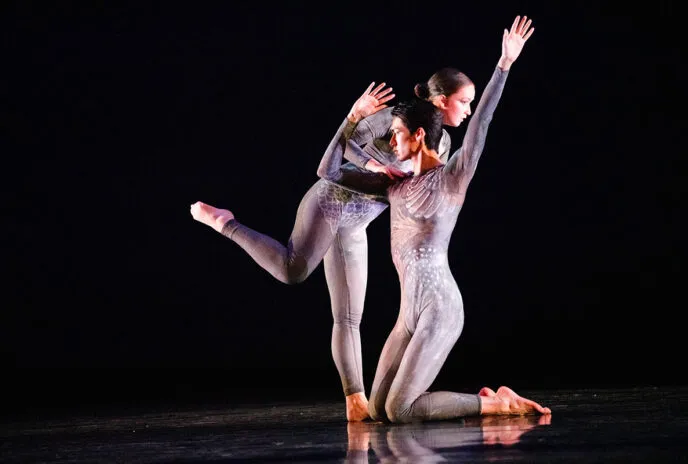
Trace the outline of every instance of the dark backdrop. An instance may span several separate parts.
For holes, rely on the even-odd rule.
[[[243,223],[285,242],[301,198],[315,180],[318,160],[352,103],[371,81],[387,81],[401,99],[410,97],[413,86],[444,66],[456,66],[475,80],[478,99],[499,58],[502,32],[519,13],[533,18],[536,31],[512,69],[450,247],[450,263],[465,300],[465,328],[434,387],[466,391],[484,385],[520,388],[656,385],[682,383],[685,239],[683,198],[685,193],[685,42],[678,24],[678,3],[657,1],[638,9],[566,2],[436,2],[414,4],[269,5],[258,2],[149,3],[41,6],[32,2],[4,3],[1,17],[4,63],[2,128],[9,143],[4,151],[4,265],[1,338],[7,404],[17,405],[17,395],[33,395],[26,404],[118,400],[232,398],[240,392],[261,399],[279,398],[287,392],[342,397],[330,350],[331,316],[322,265],[300,286],[284,286],[259,268],[238,246],[191,218],[188,205],[197,200],[231,209]],[[366,388],[369,392],[377,357],[398,313],[399,283],[390,258],[387,212],[369,227],[369,283],[362,331]],[[465,126],[449,129],[455,150],[461,143]]]

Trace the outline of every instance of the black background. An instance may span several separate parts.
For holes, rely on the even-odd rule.
[[[320,156],[352,103],[371,81],[387,81],[400,100],[411,96],[413,86],[444,66],[455,66],[473,78],[478,99],[499,58],[502,32],[519,13],[533,18],[536,31],[513,66],[450,246],[450,263],[465,301],[465,328],[433,388],[469,391],[483,385],[540,388],[676,384],[683,382],[685,230],[681,225],[685,212],[685,44],[676,3],[660,1],[635,9],[594,2],[438,2],[412,4],[264,4],[260,2],[118,3],[40,5],[32,2],[5,3],[0,20],[4,48],[2,129],[9,144],[3,152],[3,249],[5,270],[0,341],[5,371],[6,404],[16,405],[18,395],[31,395],[30,404],[198,399],[238,398],[240,393],[270,400],[288,394],[342,396],[330,350],[331,316],[322,265],[300,286],[284,286],[258,267],[239,247],[190,217],[188,205],[197,200],[232,210],[241,222],[284,242],[288,238],[300,199],[314,181]],[[366,391],[370,388],[377,358],[398,313],[399,283],[390,258],[388,213],[369,226],[369,278],[362,332]],[[460,145],[465,127],[449,128],[455,150]]]

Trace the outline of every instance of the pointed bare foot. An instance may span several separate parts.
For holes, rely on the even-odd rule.
[[[191,205],[190,210],[192,217],[196,220],[211,227],[220,233],[224,225],[230,220],[234,218],[234,214],[229,211],[224,209],[219,209],[199,201]]]
[[[534,401],[520,396],[508,387],[502,386],[497,391],[495,396],[481,396],[481,415],[519,415],[534,414],[538,413],[543,414],[551,414],[551,409],[543,407]]]
[[[368,405],[368,400],[363,392],[359,392],[346,396],[346,415],[348,421],[352,422],[365,420],[369,418]]]

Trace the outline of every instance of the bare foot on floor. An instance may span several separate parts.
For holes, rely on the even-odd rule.
[[[501,386],[496,393],[496,397],[502,401],[503,405],[504,414],[532,414],[538,412],[542,414],[551,414],[551,409],[543,407],[534,401],[520,396],[511,389],[505,386]]]
[[[190,210],[192,217],[196,220],[211,227],[220,233],[224,225],[230,220],[234,218],[234,216],[230,211],[223,209],[219,209],[199,201],[191,205]]]
[[[508,387],[502,386],[497,391],[494,396],[488,395],[489,389],[485,391],[486,395],[481,395],[482,399],[481,412],[482,415],[508,415],[545,414],[551,414],[551,410],[529,399],[520,396]],[[486,386],[481,392],[487,388]]]
[[[368,405],[368,400],[363,392],[359,392],[346,396],[346,415],[348,421],[352,422],[365,420],[369,418]]]

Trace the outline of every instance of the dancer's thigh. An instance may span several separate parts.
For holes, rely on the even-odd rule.
[[[430,388],[459,337],[462,329],[463,319],[454,316],[450,317],[438,310],[424,312],[419,318],[417,326],[404,352],[397,371],[389,390],[387,402],[387,408],[391,407],[396,410],[408,408],[418,397]]]
[[[372,418],[376,420],[387,420],[385,404],[393,383],[398,374],[399,369],[405,352],[411,340],[411,335],[407,329],[401,317],[399,317],[393,329],[387,339],[381,353],[376,370],[371,393],[369,406]]]
[[[294,255],[301,256],[307,261],[309,270],[315,268],[322,260],[325,254],[332,243],[339,225],[339,221],[341,217],[341,205],[338,209],[336,204],[328,204],[327,201],[323,202],[323,185],[319,181],[307,192],[300,203],[291,236],[289,245],[292,249]]]

